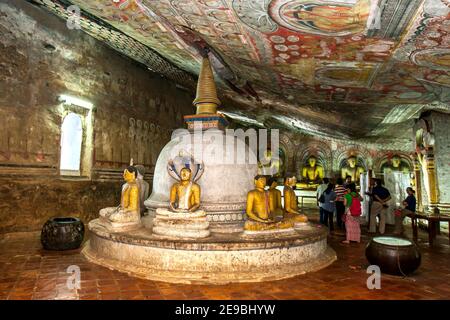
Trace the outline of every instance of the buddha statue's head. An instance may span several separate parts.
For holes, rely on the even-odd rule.
[[[262,175],[257,175],[256,177],[255,175],[254,181],[255,187],[259,189],[264,189],[267,183],[266,177]]]
[[[123,176],[124,180],[128,183],[133,182],[135,181],[138,173],[136,168],[133,166],[128,166],[124,171]]]
[[[145,174],[145,167],[142,165],[136,165],[135,167],[137,170],[137,178],[143,179]]]
[[[350,156],[347,160],[347,162],[350,168],[355,168],[357,163],[357,160],[355,156]]]
[[[278,183],[277,184],[277,179],[273,177],[272,177],[268,179],[267,184],[271,190],[272,189],[273,189],[277,187]]]
[[[308,160],[308,162],[310,166],[311,167],[315,167],[317,162],[317,158],[314,156],[310,156]]]
[[[180,174],[181,181],[190,181],[191,177],[191,170],[189,168],[185,167],[181,169]]]
[[[392,166],[395,168],[399,168],[401,163],[401,160],[399,156],[393,156],[392,159]]]
[[[297,181],[296,177],[294,176],[290,177],[286,177],[285,180],[285,185],[292,187],[296,185]]]

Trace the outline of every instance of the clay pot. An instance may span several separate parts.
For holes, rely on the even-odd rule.
[[[44,225],[41,232],[41,243],[44,249],[49,250],[70,250],[79,248],[84,238],[84,225],[82,221],[77,218],[69,217],[56,217],[48,220]]]
[[[376,265],[380,267],[381,272],[394,275],[407,275],[415,271],[420,266],[421,260],[421,255],[417,246],[412,242],[406,239],[386,236],[382,236],[380,237],[375,237],[367,244],[365,252],[366,257],[371,265]]]

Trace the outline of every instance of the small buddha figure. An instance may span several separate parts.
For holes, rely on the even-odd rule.
[[[248,192],[247,197],[247,201],[246,212],[248,219],[245,224],[244,229],[247,231],[261,231],[293,228],[293,222],[284,220],[276,222],[270,210],[269,192],[264,189],[266,185],[266,177],[262,175],[257,175],[254,180],[255,185],[255,189]]]
[[[281,217],[285,214],[284,213],[282,205],[282,198],[281,191],[275,188],[278,186],[277,179],[273,177],[269,178],[268,181],[269,191],[268,189],[269,197],[269,210],[272,218]]]
[[[295,176],[291,177],[287,177],[285,178],[283,194],[284,194],[284,206],[285,218],[294,218],[295,222],[308,222],[306,215],[300,213],[298,206],[298,202],[297,197],[293,189],[297,182],[297,180]]]
[[[342,168],[341,171],[341,177],[346,180],[347,176],[351,176],[351,182],[359,183],[360,179],[360,175],[365,172],[364,168],[357,166],[357,158],[354,156],[350,156],[347,160],[347,165]]]
[[[173,184],[170,189],[169,204],[169,208],[157,208],[156,215],[153,221],[153,233],[160,236],[175,238],[204,238],[210,236],[209,223],[207,220],[205,211],[199,209],[200,205],[200,199],[201,189],[199,185],[191,179],[192,173],[188,167],[183,167],[177,174],[179,181]],[[173,169],[171,161],[169,162],[169,170]]]
[[[391,164],[387,163],[386,164],[382,166],[382,169],[383,173],[397,172],[410,173],[410,168],[402,162],[401,158],[397,155],[394,155],[391,160]]]
[[[300,187],[316,187],[318,186],[321,179],[323,179],[324,175],[324,171],[323,167],[317,164],[317,158],[314,156],[310,156],[308,159],[308,165],[304,167],[303,166],[302,175],[303,181],[304,182],[300,183]]]
[[[121,201],[120,206],[114,207],[104,208],[100,210],[100,219],[112,225],[112,227],[118,228],[136,224],[140,226],[140,193],[139,186],[136,180],[137,176],[137,169],[133,166],[129,166],[124,170],[123,177],[126,183],[122,186]]]
[[[170,191],[170,209],[175,212],[194,212],[199,208],[200,204],[200,189],[199,185],[191,180],[191,169],[184,167],[180,172],[180,176],[181,180],[178,182],[173,184]]]
[[[139,187],[140,193],[140,207],[141,215],[145,213],[145,208],[144,201],[148,198],[149,194],[149,190],[150,188],[149,183],[144,180],[145,171],[145,167],[141,165],[136,165],[135,167],[137,170],[137,177],[136,181]]]

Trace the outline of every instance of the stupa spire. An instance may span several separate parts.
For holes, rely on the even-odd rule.
[[[212,70],[208,56],[207,50],[203,56],[202,64],[198,80],[197,87],[196,97],[192,104],[197,108],[196,114],[216,114],[217,108],[221,103],[217,96],[217,91]]]

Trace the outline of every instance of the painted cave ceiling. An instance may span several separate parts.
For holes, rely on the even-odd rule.
[[[190,89],[195,87],[196,77],[199,71],[202,48],[208,47],[223,103],[223,112],[234,120],[269,127],[283,127],[318,134],[365,139],[374,142],[390,137],[401,137],[411,125],[412,119],[425,109],[439,109],[450,113],[450,0],[176,0],[32,0],[62,17],[68,18],[66,8],[73,3],[82,9],[81,26],[83,30],[122,53]]]

